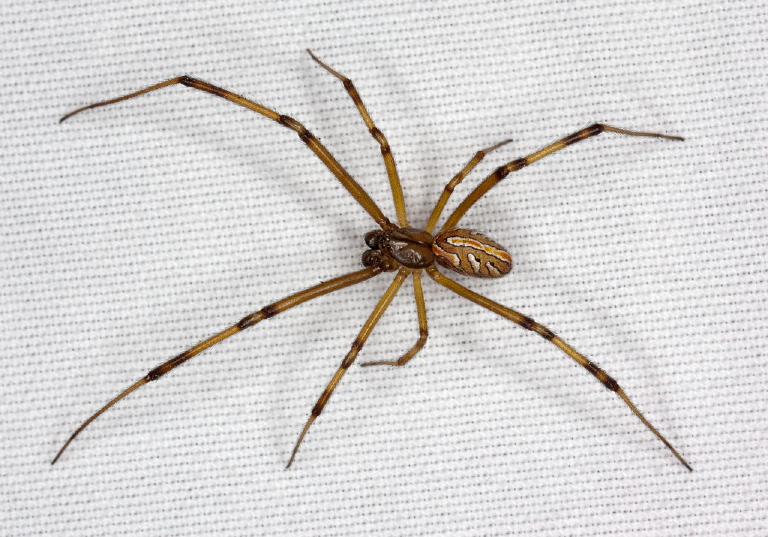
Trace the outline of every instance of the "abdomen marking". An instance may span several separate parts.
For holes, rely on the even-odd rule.
[[[438,263],[444,267],[464,275],[485,278],[494,278],[503,276],[509,273],[512,267],[512,260],[510,254],[499,244],[478,232],[470,230],[457,228],[442,231],[435,236],[432,245],[432,249]]]

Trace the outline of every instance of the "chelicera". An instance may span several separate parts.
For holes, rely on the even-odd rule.
[[[372,136],[379,145],[387,172],[396,210],[396,224],[387,218],[362,187],[348,173],[313,134],[298,121],[224,89],[188,76],[177,77],[124,96],[82,107],[64,116],[61,121],[85,110],[119,102],[172,85],[179,84],[215,95],[260,114],[294,131],[376,223],[379,227],[363,237],[368,248],[362,257],[364,268],[316,285],[273,303],[245,317],[230,327],[183,352],[152,370],[109,402],[77,428],[52,460],[54,464],[70,444],[88,425],[119,401],[142,386],[158,378],[212,346],[264,320],[313,299],[362,282],[384,273],[395,273],[394,279],[366,321],[345,357],[316,403],[293,449],[287,465],[291,465],[308,430],[319,416],[341,379],[357,357],[373,329],[407,278],[412,279],[420,334],[412,348],[397,360],[368,362],[364,366],[380,365],[403,366],[422,349],[428,338],[427,316],[421,278],[423,272],[438,284],[542,337],[556,346],[591,374],[608,389],[617,394],[650,431],[661,441],[688,470],[693,470],[677,451],[649,422],[630,400],[616,381],[598,366],[566,343],[549,329],[527,316],[493,301],[461,285],[438,270],[438,266],[464,276],[487,278],[500,278],[511,271],[512,259],[506,249],[480,232],[458,227],[459,221],[482,196],[511,173],[563,148],[604,132],[610,132],[633,136],[683,140],[677,136],[627,130],[603,124],[595,124],[567,136],[525,157],[514,160],[497,168],[471,191],[438,229],[437,223],[453,191],[487,154],[510,141],[505,141],[477,152],[462,170],[446,184],[423,230],[410,227],[400,181],[391,149],[384,134],[376,127],[351,80],[329,67],[308,51],[314,61],[342,82]]]

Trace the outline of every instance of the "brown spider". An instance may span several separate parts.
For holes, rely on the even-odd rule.
[[[479,184],[456,208],[437,233],[432,233],[453,190],[488,153],[512,140],[507,140],[478,152],[458,174],[446,185],[423,230],[410,228],[400,182],[390,147],[383,133],[376,127],[351,80],[329,67],[308,50],[313,60],[342,82],[372,136],[379,143],[393,195],[398,224],[392,223],[363,189],[337,161],[316,137],[297,121],[219,87],[188,76],[181,76],[124,96],[82,107],[64,116],[60,122],[85,110],[122,101],[172,85],[180,84],[218,96],[258,113],[294,131],[328,168],[344,187],[381,228],[365,234],[365,242],[369,249],[362,256],[364,268],[317,285],[266,306],[216,335],[198,344],[150,371],[141,379],[121,393],[83,423],[69,438],[51,462],[56,462],[75,437],[104,412],[138,388],[158,378],[212,346],[247,328],[307,301],[362,282],[382,273],[397,271],[394,279],[363,326],[344,359],[315,405],[297,441],[287,464],[290,467],[309,428],[322,411],[342,377],[355,360],[367,339],[407,277],[412,275],[420,335],[412,348],[396,361],[367,362],[363,366],[380,365],[403,366],[423,348],[428,336],[427,317],[421,282],[422,271],[439,284],[475,303],[539,335],[559,348],[598,379],[605,387],[616,393],[651,432],[656,435],[688,470],[693,469],[663,436],[649,422],[633,404],[616,381],[594,363],[566,343],[549,329],[530,318],[468,289],[439,272],[436,264],[463,275],[494,279],[508,274],[512,267],[511,256],[502,246],[478,232],[456,227],[462,217],[483,195],[509,174],[567,146],[604,132],[679,140],[683,138],[661,134],[631,131],[602,124],[595,124],[578,131],[531,154],[499,167]]]

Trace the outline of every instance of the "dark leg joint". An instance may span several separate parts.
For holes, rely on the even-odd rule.
[[[355,351],[351,351],[343,360],[340,366],[341,369],[346,370],[351,366],[355,359],[359,351],[359,348]]]
[[[512,161],[506,165],[501,168],[504,172],[501,178],[505,177],[509,173],[519,170],[529,164],[528,160],[525,158],[521,158]]]
[[[526,316],[524,316],[520,319],[519,323],[522,327],[528,330],[534,331],[537,324],[534,320]]]
[[[602,124],[593,124],[586,129],[589,133],[591,135],[596,135],[603,132],[604,130],[604,125]]]
[[[252,314],[245,317],[238,322],[237,325],[240,330],[244,330],[257,323],[259,321],[255,318],[257,314]]]
[[[241,331],[250,327],[264,319],[270,318],[280,313],[277,309],[274,304],[271,304],[258,311],[245,317],[236,324]]]
[[[302,125],[297,121],[289,116],[284,115],[280,115],[277,120],[277,122],[284,126],[294,130],[301,136],[304,136],[303,132],[305,132],[311,136],[303,125]]]
[[[510,163],[510,165],[500,167],[496,169],[492,175],[496,176],[498,180],[501,180],[505,178],[511,171],[515,171],[517,168],[512,169],[508,169],[511,164],[513,164],[514,163]]]
[[[562,140],[562,143],[567,146],[572,144],[603,132],[603,125],[599,124],[594,124],[573,134],[568,136]]]
[[[262,312],[256,312],[258,313],[251,314],[245,317],[238,322],[237,325],[240,330],[244,330],[252,326],[260,321],[263,317],[258,314]]]
[[[183,362],[185,353],[182,354],[173,359],[172,362],[163,364],[151,370],[145,377],[148,382],[154,381],[161,377],[173,368],[172,364],[176,364],[181,359]]]
[[[162,376],[166,373],[162,370],[162,366],[160,366],[150,371],[145,377],[148,382],[150,382],[156,380]]]
[[[145,377],[148,382],[156,380],[170,371],[193,356],[194,354],[190,355],[188,351],[185,351],[175,357],[171,360],[151,370]]]
[[[619,392],[620,388],[619,384],[613,378],[606,374],[605,373],[606,377],[603,383],[608,390],[615,392]]]
[[[260,310],[260,312],[263,316],[263,318],[270,318],[278,314],[279,312],[276,308],[274,304],[269,304],[271,305],[266,306]]]
[[[600,374],[603,373],[602,371],[597,365],[590,361],[587,361],[587,363],[584,367],[592,374],[596,377],[600,379]]]
[[[543,326],[539,325],[536,329],[536,331],[540,336],[549,341],[553,340],[555,338],[555,334],[550,330],[547,328]]]
[[[587,361],[587,363],[584,367],[591,373],[608,389],[615,392],[620,389],[618,383],[598,366],[591,361]]]
[[[315,137],[312,133],[305,129],[301,129],[303,130],[298,131],[299,138],[306,144],[310,144],[308,143]]]
[[[381,131],[377,127],[373,127],[369,130],[374,139],[380,144],[381,148],[381,152],[384,157],[391,153],[391,149],[385,137]]]
[[[311,411],[311,416],[318,417],[321,413],[330,396],[330,394],[326,389],[323,393]]]
[[[185,75],[179,79],[179,83],[185,86],[201,90],[223,98],[228,99],[232,94],[226,90],[200,80],[195,79],[186,75]]]

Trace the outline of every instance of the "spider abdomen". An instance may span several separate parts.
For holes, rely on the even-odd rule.
[[[503,276],[509,273],[512,267],[512,260],[510,255],[503,246],[476,231],[465,229],[454,228],[442,231],[435,236],[432,245],[432,249],[437,263],[446,268],[463,275],[485,278],[494,278]]]

